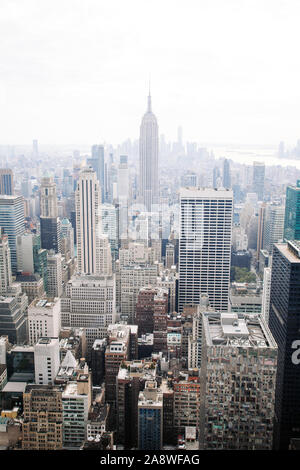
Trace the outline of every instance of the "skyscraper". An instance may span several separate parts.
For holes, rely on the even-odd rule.
[[[251,190],[257,194],[258,198],[259,201],[263,201],[264,193],[264,189],[265,169],[265,164],[261,162],[253,162],[253,189]]]
[[[284,238],[287,240],[300,240],[300,180],[298,180],[296,186],[288,186],[286,190],[286,205],[285,210],[284,233]]]
[[[3,195],[13,195],[14,193],[14,184],[13,173],[11,169],[0,169],[0,194]]]
[[[60,251],[60,231],[61,233],[60,221],[58,217],[57,199],[56,190],[56,184],[53,180],[53,178],[47,176],[42,178],[40,189],[40,222],[41,244],[41,248],[49,250],[53,249],[56,253]]]
[[[223,187],[227,189],[231,188],[231,181],[230,166],[229,161],[226,159],[225,158],[223,165]]]
[[[8,235],[8,239],[11,255],[12,274],[15,275],[17,270],[17,253],[16,240],[18,235],[22,235],[25,231],[24,224],[24,201],[22,196],[14,196],[2,195],[0,198],[0,225],[4,230],[4,232]]]
[[[76,231],[77,247],[78,271],[82,273],[93,274],[97,273],[97,239],[101,232],[101,218],[100,207],[101,199],[99,183],[95,172],[89,168],[85,168],[80,174],[75,194],[76,216]]]
[[[159,196],[159,186],[158,163],[158,126],[156,116],[153,114],[151,106],[151,96],[149,90],[148,103],[148,108],[143,117],[140,128],[139,153],[139,191],[141,203],[144,205],[147,211],[151,212],[153,204],[158,204]]]
[[[4,234],[3,228],[0,227],[0,296],[6,295],[8,288],[12,283],[11,265],[10,252],[7,235]]]
[[[285,210],[284,206],[272,204],[267,206],[266,211],[266,218],[264,230],[263,243],[263,248],[267,250],[271,256],[272,253],[273,244],[283,240],[284,224]]]
[[[91,166],[96,173],[97,178],[100,185],[101,195],[101,202],[104,202],[104,147],[101,145],[93,145],[91,149],[91,156],[92,157],[87,160],[87,164]]]
[[[289,242],[275,244],[273,248],[269,318],[269,326],[278,346],[278,360],[275,403],[274,443],[276,449],[288,449],[291,438],[299,437],[300,421],[300,381],[299,358],[300,304],[300,244],[296,241],[287,241]]]
[[[210,305],[218,311],[226,311],[228,307],[228,302],[230,275],[233,193],[229,190],[182,188],[180,192],[180,229],[179,252],[179,309],[181,313],[185,304],[200,304],[200,294],[208,294]]]

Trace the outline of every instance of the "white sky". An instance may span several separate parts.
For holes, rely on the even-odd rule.
[[[150,72],[153,109],[158,119],[159,131],[169,140],[176,140],[178,125],[182,125],[184,140],[203,142],[220,142],[278,144],[281,139],[294,144],[300,136],[300,26],[300,0],[294,0],[68,0],[0,0],[0,144],[30,144],[35,137],[42,144],[68,143],[87,144],[105,142],[118,143],[128,138],[138,138],[141,117],[146,108]]]

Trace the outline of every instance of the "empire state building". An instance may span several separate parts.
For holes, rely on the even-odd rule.
[[[159,198],[158,158],[158,126],[156,117],[153,113],[151,107],[151,96],[149,91],[148,102],[148,108],[143,117],[140,128],[139,153],[140,160],[139,175],[139,189],[140,201],[145,207],[147,211],[151,212],[152,206],[154,204],[158,204]]]

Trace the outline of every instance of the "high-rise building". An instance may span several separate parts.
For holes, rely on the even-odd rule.
[[[145,210],[151,213],[152,204],[158,204],[159,194],[158,156],[158,129],[157,120],[152,111],[151,104],[151,96],[149,91],[147,112],[144,114],[140,128],[139,153],[139,191],[141,203],[145,206]]]
[[[166,247],[165,265],[169,270],[174,264],[175,266],[175,248],[173,244],[168,244]]]
[[[77,249],[78,271],[87,274],[101,274],[99,264],[99,252],[97,249],[97,241],[101,235],[100,188],[96,174],[91,168],[85,168],[80,174],[75,194],[76,216],[76,229]]]
[[[10,250],[7,236],[4,232],[3,228],[0,226],[0,295],[2,296],[7,294],[7,289],[11,286],[12,282],[11,265]]]
[[[218,311],[228,311],[230,273],[232,224],[233,192],[228,190],[181,188],[180,195],[180,229],[179,252],[179,291],[178,308],[181,313],[185,304],[198,304],[202,293],[208,294],[211,306]]]
[[[300,421],[300,384],[299,361],[300,301],[300,244],[296,241],[289,241],[285,243],[279,243],[274,245],[273,249],[271,283],[269,322],[270,329],[278,346],[278,359],[275,404],[274,445],[275,449],[288,449],[291,438],[299,437]]]
[[[265,267],[263,273],[263,283],[262,304],[262,315],[264,319],[267,324],[269,323],[270,300],[271,286],[271,267]]]
[[[26,311],[24,311],[18,301],[18,298],[11,295],[6,297],[0,297],[0,335],[7,335],[10,342],[14,344],[17,343],[24,343],[27,339],[27,326]]]
[[[201,392],[200,409],[199,444],[201,449],[210,450],[214,449],[225,450],[272,450],[275,387],[277,364],[277,345],[268,327],[260,315],[250,315],[240,316],[236,313],[224,313],[203,313],[203,333],[202,356],[200,379]]]
[[[277,243],[283,240],[284,226],[285,210],[284,206],[272,204],[267,206],[266,211],[266,218],[264,230],[263,244],[263,248],[267,250],[271,256],[274,243]]]
[[[116,315],[116,304],[115,281],[114,276],[74,275],[66,285],[65,291],[61,299],[61,315],[63,327],[83,327],[86,331],[88,353],[89,355],[95,340],[105,338],[108,326],[115,323]]]
[[[149,286],[155,287],[157,283],[158,269],[157,263],[152,265],[148,264],[143,265],[134,265],[122,267],[120,271],[121,289],[121,313],[123,318],[128,320],[129,323],[135,323],[136,310],[136,306],[139,292],[141,288]]]
[[[0,169],[0,194],[3,195],[13,195],[14,193],[14,182],[13,173],[11,169]]]
[[[36,299],[28,306],[28,333],[29,343],[33,345],[42,337],[59,337],[61,325],[61,313],[60,298],[44,298],[42,299]]]
[[[252,191],[257,194],[258,198],[259,201],[263,201],[264,193],[265,168],[265,164],[261,162],[253,162],[253,186]]]
[[[70,221],[66,218],[64,218],[61,222],[61,241],[63,246],[63,242],[65,239],[65,242],[64,247],[65,245],[64,255],[67,259],[74,258],[75,254],[74,247],[74,230]]]
[[[127,449],[137,448],[138,443],[138,402],[139,392],[143,390],[147,381],[156,379],[156,367],[153,362],[145,360],[146,361],[138,361],[127,361],[121,364],[117,377],[117,403],[116,407],[117,413],[117,436],[118,443],[123,445]]]
[[[145,389],[139,393],[138,404],[138,450],[159,450],[162,448],[163,440],[163,394],[157,386],[157,382],[154,380],[148,380],[145,385]]]
[[[231,179],[230,168],[230,164],[228,160],[226,159],[225,158],[223,165],[223,187],[227,189],[231,188]]]
[[[300,180],[298,180],[296,186],[288,186],[286,190],[285,220],[284,221],[284,240],[300,240]]]
[[[61,253],[55,253],[54,251],[50,250],[47,256],[47,293],[48,297],[52,297],[53,298],[61,296],[63,291],[62,272],[62,260]]]
[[[60,362],[59,349],[59,338],[41,337],[35,345],[34,348],[35,377],[35,383],[39,385],[49,385],[53,384],[59,369]]]
[[[0,198],[0,227],[2,227],[7,235],[10,249],[11,258],[12,274],[15,275],[17,271],[17,244],[16,240],[18,235],[22,235],[25,231],[24,224],[24,202],[23,197],[19,196],[12,196],[2,195]]]
[[[61,232],[60,221],[58,217],[57,197],[56,190],[56,184],[53,180],[53,177],[42,177],[40,189],[40,223],[41,243],[41,247],[48,250],[53,249],[56,253],[60,252],[60,240]]]
[[[100,202],[104,202],[104,149],[103,145],[93,145],[91,149],[91,156],[92,157],[87,160],[87,164],[91,166],[96,173],[96,176],[100,186],[101,199]]]
[[[257,244],[256,255],[257,261],[259,261],[260,251],[263,249],[264,245],[265,224],[266,222],[266,204],[262,203],[259,209],[258,225],[257,238]]]
[[[23,395],[24,411],[24,419],[22,429],[22,450],[61,450],[63,443],[63,427],[62,404],[62,391],[58,386],[44,385],[27,385]]]

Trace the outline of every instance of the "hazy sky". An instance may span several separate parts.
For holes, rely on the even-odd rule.
[[[299,26],[300,8],[299,0],[90,0],[0,0],[0,144],[26,144],[37,138],[40,144],[61,143],[88,144],[106,142],[117,143],[129,138],[138,138],[141,116],[145,113],[150,72],[153,108],[158,119],[159,131],[172,141],[176,138],[178,125],[182,125],[184,140],[203,142],[277,143],[281,140],[293,143],[300,137],[300,30]]]

